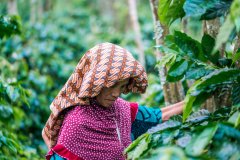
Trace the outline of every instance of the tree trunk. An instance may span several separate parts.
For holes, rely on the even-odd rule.
[[[139,60],[143,67],[146,69],[145,62],[144,50],[141,33],[140,28],[140,26],[138,20],[137,7],[136,0],[128,0],[129,8],[129,12],[132,26],[135,33],[135,43],[137,44],[138,50]]]
[[[238,33],[235,43],[234,50],[233,51],[233,55],[235,55],[237,51],[240,47],[240,33]],[[240,68],[240,60],[239,58],[236,62],[236,67],[239,68]]]
[[[35,0],[31,0],[30,3],[30,12],[31,12],[30,16],[30,20],[31,24],[34,24],[36,22],[37,18],[37,5],[36,7],[37,1]]]
[[[204,34],[208,34],[214,38],[216,38],[217,35],[220,27],[219,18],[216,19],[207,21],[203,21],[202,24],[203,22],[203,32]],[[215,96],[210,96],[212,97],[208,98],[202,106],[204,108],[211,112],[215,111],[216,109],[216,103],[214,103],[218,100],[215,100]]]
[[[38,0],[37,7],[37,13],[38,17],[37,15],[38,19],[37,17],[38,21],[42,19],[43,15],[43,0]]]
[[[183,96],[181,96],[179,95],[180,91],[178,89],[183,87],[179,84],[181,83],[167,83],[166,81],[166,77],[167,71],[166,67],[160,67],[159,70],[160,82],[163,90],[164,96],[165,105],[169,105],[177,102],[181,100]],[[158,46],[163,44],[163,39],[169,32],[168,28],[160,23],[157,12],[158,8],[158,0],[149,0],[152,12],[155,29],[155,33],[156,45]],[[157,59],[161,59],[163,57],[163,53],[162,53],[157,49],[156,48],[155,54],[157,58]],[[181,86],[178,86],[179,85]]]
[[[7,3],[8,10],[8,14],[13,15],[14,15],[18,14],[17,1],[15,0],[8,0],[8,5]]]
[[[208,98],[204,105],[203,103],[203,108],[204,108],[212,112],[221,107],[222,106],[230,106],[231,104],[231,91],[230,87],[226,87],[228,88],[218,88],[209,99]],[[217,18],[213,20],[203,21],[203,32],[208,34],[214,38],[216,39],[217,35],[219,31],[220,25],[220,20],[221,19]],[[223,43],[220,49],[220,54],[222,58],[225,57],[225,51],[226,43]]]
[[[187,34],[187,26],[188,22],[187,18],[183,18],[182,23],[183,32]]]
[[[44,11],[45,12],[49,11],[53,9],[54,0],[45,0],[43,9]]]
[[[116,15],[115,17],[114,6],[115,0],[105,1],[107,0],[98,0],[97,3],[99,10],[100,14],[104,17],[106,17],[110,19],[110,20],[114,20],[115,22],[116,18],[115,20]]]

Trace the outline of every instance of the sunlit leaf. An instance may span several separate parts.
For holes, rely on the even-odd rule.
[[[225,20],[224,24],[220,27],[219,32],[216,39],[216,42],[213,52],[215,52],[220,48],[223,43],[227,41],[230,35],[233,30],[235,25],[234,25],[233,21],[232,21],[230,16],[228,15]]]
[[[141,139],[137,145],[134,150],[130,151],[128,154],[128,159],[136,159],[141,156],[144,152],[145,151],[148,149],[149,144],[151,140],[151,135],[147,134],[145,138]]]
[[[238,32],[240,31],[240,0],[234,0],[231,6],[230,10],[230,14],[231,18],[233,21],[235,25]]]
[[[203,153],[205,149],[210,142],[216,132],[218,128],[218,125],[211,125],[213,126],[208,126],[199,134],[194,136],[189,144],[186,148],[186,152],[190,155],[197,156]]]
[[[229,118],[228,122],[232,123],[232,125],[233,123],[235,128],[239,127],[240,123],[240,112],[238,111],[237,111]]]
[[[158,8],[158,13],[160,21],[162,24],[169,25],[174,21],[179,18],[182,18],[185,14],[182,7],[185,1],[183,0],[160,0]]]
[[[176,58],[176,54],[166,54],[166,55],[162,57],[159,61],[157,65],[162,66],[166,66],[170,65],[174,62]]]
[[[233,64],[239,60],[240,60],[240,49],[238,49],[238,50],[234,55],[232,59],[232,64]]]
[[[143,160],[161,160],[159,159],[164,160],[188,160],[188,159],[185,154],[183,150],[181,148],[174,146],[169,146],[167,147],[161,147],[157,149],[153,150],[149,153],[151,156],[142,157]]]

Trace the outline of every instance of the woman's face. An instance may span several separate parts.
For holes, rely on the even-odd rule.
[[[98,103],[103,106],[107,108],[112,106],[112,105],[117,98],[121,95],[126,88],[129,81],[129,79],[125,79],[127,80],[120,81],[116,83],[116,84],[111,87],[107,88],[106,87],[102,89],[100,93],[96,98]]]

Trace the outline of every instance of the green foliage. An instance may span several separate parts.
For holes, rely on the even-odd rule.
[[[183,116],[183,120],[187,120],[186,119],[191,112],[192,111],[192,107],[197,107],[200,105],[193,105],[194,102],[198,96],[201,97],[205,94],[208,93],[213,92],[217,87],[222,86],[228,84],[233,84],[237,83],[235,82],[240,76],[240,70],[238,69],[229,69],[225,68],[223,69],[219,69],[214,71],[208,75],[201,78],[200,80],[196,81],[194,85],[189,89],[185,99],[184,109]],[[206,98],[208,97],[203,97]]]
[[[146,160],[154,160],[159,159],[164,160],[168,160],[172,159],[177,160],[187,160],[187,158],[184,153],[182,149],[180,147],[172,146],[167,146],[165,147],[159,147],[158,149],[150,151],[150,153],[151,157],[143,158],[141,159]],[[169,154],[166,154],[167,153]]]
[[[85,1],[87,2],[72,1],[68,3],[56,2],[54,9],[42,15],[34,23],[30,23],[30,1],[23,0],[18,7],[23,22],[23,26],[17,26],[18,22],[11,26],[4,21],[5,29],[9,29],[16,27],[21,30],[21,37],[4,35],[4,38],[0,40],[0,50],[1,54],[0,59],[0,81],[0,127],[5,129],[0,130],[3,134],[3,139],[10,140],[8,144],[0,146],[0,159],[42,159],[47,152],[47,148],[42,139],[41,132],[46,122],[50,112],[49,106],[52,101],[73,71],[76,65],[84,52],[98,43],[107,41],[124,46],[137,58],[137,51],[134,42],[135,38],[131,31],[126,28],[125,20],[127,15],[126,4],[121,4],[117,2],[115,7],[119,7],[120,12],[116,13],[118,18],[110,20],[100,13],[99,6],[95,2]],[[149,87],[150,96],[146,96],[147,101],[142,101],[143,104],[147,103],[151,106],[158,106],[159,103],[163,103],[163,97],[158,78],[154,69],[155,57],[151,49],[145,51],[147,62],[147,66],[146,70],[154,74],[154,80],[152,81],[153,87]],[[143,2],[139,14],[139,18],[142,28],[143,36],[149,46],[153,46],[152,35],[152,21],[150,12],[146,9],[148,2]],[[138,101],[139,96],[129,94],[125,99]],[[1,4],[0,9],[4,8],[6,10],[7,1]],[[9,134],[14,132],[14,138]],[[8,32],[3,32],[1,27],[0,34]],[[11,29],[12,33],[19,33]],[[13,150],[17,150],[16,154]]]
[[[229,10],[232,0],[194,0],[186,0],[186,1],[183,7],[186,14],[186,16],[193,16],[198,17],[202,20],[207,20],[222,16],[226,14]]]
[[[176,31],[172,34],[165,37],[163,45],[157,46],[164,55],[158,62],[157,67],[167,67],[168,71],[167,76],[167,82],[183,81],[187,79],[195,80],[195,83],[188,89],[185,99],[183,117],[173,117],[172,119],[149,130],[148,134],[154,137],[149,144],[149,148],[140,154],[136,159],[155,159],[159,158],[176,159],[239,159],[240,155],[238,152],[240,146],[239,141],[240,134],[239,127],[240,122],[239,107],[239,88],[240,72],[238,63],[239,59],[239,49],[235,54],[229,46],[234,45],[227,42],[233,43],[235,38],[239,31],[240,17],[239,12],[240,0],[202,0],[185,0],[183,7],[184,11],[189,21],[193,18],[200,20],[211,20],[220,17],[224,22],[220,29],[216,39],[206,34],[203,35],[200,42],[192,38],[187,34]],[[213,113],[202,111],[196,112],[191,115],[192,111],[196,111],[200,109],[201,104],[207,100],[211,95],[218,93],[217,90],[223,90],[224,89],[231,90],[232,102],[233,106],[230,108],[223,108]],[[162,15],[168,12],[164,9],[167,3],[160,4]],[[176,121],[180,123],[173,127],[163,127],[165,123],[175,124]],[[158,19],[163,23],[167,21],[163,16]],[[221,48],[223,43],[226,43],[226,48]],[[218,104],[217,108],[219,108],[224,104]],[[168,19],[174,18],[170,15],[169,15]],[[171,6],[174,6],[174,2],[172,2]],[[134,147],[131,151],[134,152]]]
[[[21,21],[19,16],[15,15],[13,16],[1,16],[0,19],[0,38],[4,38],[2,37],[6,36],[8,37],[14,34],[20,34],[22,29],[21,28]]]
[[[232,64],[236,63],[240,58],[240,49],[237,50],[239,51],[237,51],[232,59]]]
[[[180,80],[184,77],[188,79],[198,79],[210,73],[215,69],[218,68],[219,63],[217,59],[220,55],[218,53],[212,54],[211,53],[215,43],[214,39],[208,35],[204,35],[202,39],[202,43],[195,40],[185,34],[175,30],[174,35],[168,35],[165,39],[165,46],[157,46],[165,54],[162,58],[158,63],[157,66],[166,66],[170,68],[167,75],[167,80],[170,82],[174,82]]]
[[[185,14],[182,8],[185,1],[186,0],[161,0],[159,1],[158,12],[159,18],[162,24],[169,25],[175,21],[176,19],[181,18],[185,15]]]
[[[135,141],[137,142],[131,144],[131,146],[129,146],[128,151],[128,155],[129,159],[135,159],[139,157],[139,155],[141,155],[148,149],[150,141],[151,141],[151,135],[147,134],[149,135],[143,136],[141,136],[145,138],[143,139],[142,140],[140,136],[139,141]],[[131,148],[134,148],[134,150],[131,150]]]
[[[172,35],[168,35],[165,39],[165,46],[159,46],[159,48],[165,55],[158,63],[158,65],[164,65],[170,68],[169,69],[167,75],[167,81],[172,82],[178,81],[184,78],[197,80],[193,86],[189,89],[186,96],[185,101],[183,116],[184,122],[190,113],[191,113],[192,109],[197,110],[200,106],[216,89],[228,85],[230,85],[232,89],[234,84],[238,84],[237,80],[240,75],[239,69],[233,68],[220,68],[223,67],[230,67],[235,65],[238,55],[238,51],[232,59],[222,58],[219,57],[219,52],[212,52],[215,45],[215,40],[211,36],[207,35],[203,35],[201,43],[195,40],[183,33],[177,31]]]
[[[239,150],[239,145],[240,131],[236,129],[230,124],[225,121],[231,116],[230,111],[225,109],[222,109],[210,114],[207,110],[201,110],[192,114],[183,124],[180,116],[174,117],[170,120],[156,126],[149,130],[148,132],[137,139],[125,151],[129,157],[127,159],[152,159],[161,158],[185,160],[186,159],[227,159],[240,156],[239,154],[233,154]],[[141,142],[148,142],[148,148],[141,148]],[[132,157],[130,153],[134,153],[136,148],[139,154],[138,157]],[[225,149],[227,149],[227,152],[221,152]],[[224,141],[224,144],[219,144]],[[148,138],[151,137],[151,140]]]
[[[199,134],[195,135],[195,137],[192,137],[193,139],[186,148],[186,150],[187,154],[195,156],[199,156],[199,155],[203,154],[206,147],[208,145],[215,134],[218,128],[218,126],[216,125],[212,125],[214,126],[210,126],[201,131]]]
[[[235,79],[236,81],[238,77],[239,79],[240,74],[240,70],[238,69],[232,69],[222,68],[224,69],[219,69],[214,71],[208,75],[201,78],[201,82],[196,85],[195,84],[191,93],[191,95],[196,96],[203,92],[210,92],[216,88],[217,86],[226,84],[227,83],[234,83]]]

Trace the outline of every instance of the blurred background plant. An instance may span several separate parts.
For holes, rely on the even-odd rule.
[[[49,106],[51,102],[68,78],[83,54],[90,48],[99,43],[108,41],[126,47],[138,59],[138,51],[135,42],[135,36],[130,23],[127,0],[125,4],[117,1],[107,2],[103,0],[80,1],[74,0],[67,2],[60,0],[51,1],[47,0],[2,0],[0,7],[0,15],[2,15],[0,22],[0,58],[1,64],[0,71],[1,75],[0,84],[0,89],[1,97],[0,108],[1,112],[0,117],[0,159],[43,159],[47,149],[43,142],[41,135],[41,131],[50,113]],[[159,87],[155,66],[156,60],[153,51],[154,42],[152,41],[153,35],[153,28],[149,2],[138,3],[139,22],[141,25],[141,31],[146,61],[146,68],[148,72],[152,74],[151,83]],[[160,88],[154,93],[147,97],[149,105],[158,106],[163,101],[162,96],[155,98],[156,94],[161,93]],[[136,101],[140,99],[140,95],[133,95],[124,95],[126,99]],[[141,101],[142,105],[146,102]]]

